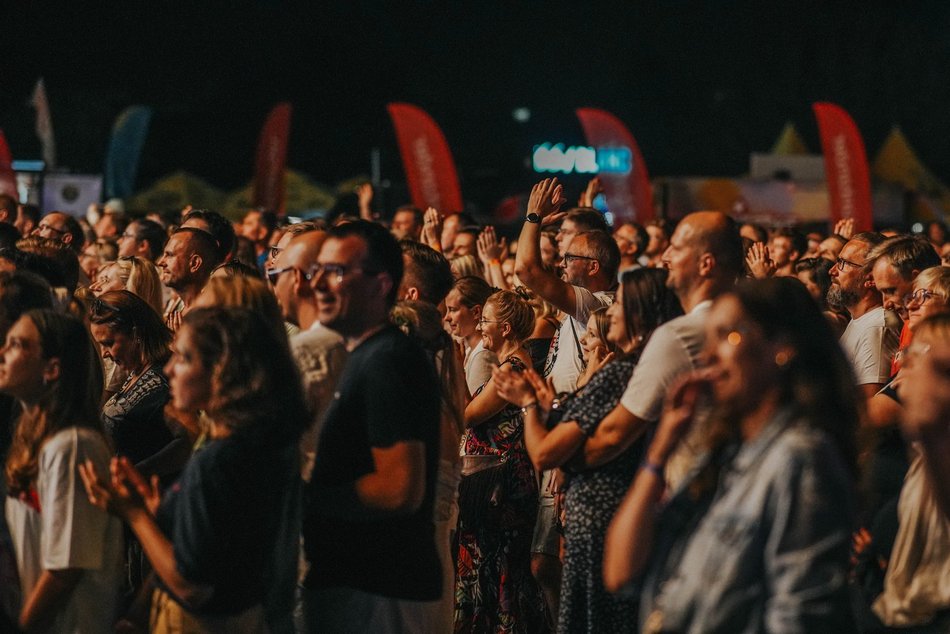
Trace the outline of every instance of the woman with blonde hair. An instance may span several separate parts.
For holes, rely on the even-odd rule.
[[[212,277],[196,299],[195,307],[247,308],[261,316],[267,324],[273,328],[276,338],[288,347],[287,336],[281,312],[273,293],[262,279],[237,275],[232,277]]]
[[[525,409],[507,403],[499,394],[493,378],[489,378],[476,392],[466,409],[464,419],[467,430],[462,442],[463,466],[459,500],[460,516],[456,538],[456,632],[519,631],[541,631],[545,629],[544,605],[541,590],[531,573],[531,544],[538,507],[538,486],[536,474],[525,449],[523,419]],[[532,364],[524,343],[534,329],[534,312],[521,296],[511,291],[498,291],[489,297],[482,308],[477,328],[485,348],[495,354],[501,365],[522,372]]]
[[[484,279],[484,271],[477,257],[471,254],[454,257],[450,260],[450,264],[453,275],[456,279],[468,276],[475,276]]]
[[[159,314],[162,314],[163,306],[162,294],[163,289],[157,268],[148,260],[135,256],[125,256],[104,265],[98,270],[96,281],[89,286],[89,290],[96,298],[105,292],[124,289],[132,292],[141,298]]]

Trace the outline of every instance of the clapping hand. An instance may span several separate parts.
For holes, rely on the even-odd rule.
[[[507,253],[507,240],[503,237],[498,240],[493,227],[489,225],[479,234],[477,241],[477,248],[480,259],[487,268],[492,260],[502,260]]]
[[[126,520],[136,512],[145,511],[154,516],[160,502],[159,477],[153,475],[149,483],[124,456],[111,459],[110,465],[110,478],[101,480],[91,460],[79,465],[79,472],[91,504],[101,509]]]
[[[533,387],[523,372],[514,369],[508,366],[503,366],[492,369],[492,379],[496,391],[501,398],[519,407],[524,407],[538,401]]]

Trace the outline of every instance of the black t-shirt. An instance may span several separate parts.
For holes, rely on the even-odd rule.
[[[395,327],[388,326],[363,342],[349,355],[332,402],[328,408],[318,445],[311,486],[335,487],[351,483],[375,469],[371,451],[373,447],[388,447],[403,441],[421,441],[425,444],[426,486],[423,505],[411,515],[363,521],[348,521],[322,515],[321,509],[309,505],[304,524],[305,548],[311,567],[306,583],[307,587],[348,587],[391,598],[415,600],[437,600],[441,594],[441,570],[434,539],[433,505],[439,446],[439,387],[434,368],[421,348]]]
[[[190,582],[213,587],[213,596],[195,612],[204,615],[222,615],[235,614],[264,602],[272,587],[287,587],[287,580],[275,576],[290,574],[289,594],[293,593],[293,578],[299,544],[299,528],[288,515],[301,496],[297,443],[282,443],[258,433],[239,431],[226,438],[211,441],[190,459],[179,481],[166,491],[157,515],[159,526],[172,540],[177,570]]]

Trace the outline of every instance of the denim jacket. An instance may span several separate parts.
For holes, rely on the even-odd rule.
[[[852,481],[829,435],[795,420],[787,409],[777,414],[754,439],[739,446],[721,470],[718,485],[707,505],[689,505],[693,517],[685,517],[682,510],[694,474],[672,498],[661,514],[658,536],[658,552],[642,595],[641,615],[643,632],[845,632],[854,630],[846,583],[853,500]],[[669,516],[678,515],[683,530],[675,535],[661,533],[672,524]]]

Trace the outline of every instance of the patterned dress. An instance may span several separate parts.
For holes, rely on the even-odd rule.
[[[565,495],[565,548],[557,632],[569,633],[580,632],[635,632],[637,625],[637,599],[620,598],[607,592],[603,586],[602,571],[604,540],[609,523],[620,504],[641,462],[645,440],[643,437],[610,463],[593,470],[570,474]],[[561,425],[574,420],[587,436],[592,436],[600,422],[617,404],[633,372],[637,359],[633,354],[612,361],[594,375],[588,384],[579,390],[566,404]]]
[[[455,538],[456,572],[455,631],[459,633],[546,632],[542,594],[530,571],[530,548],[538,505],[538,487],[535,472],[525,449],[523,437],[523,422],[520,408],[509,405],[489,420],[471,428],[463,440],[463,455],[506,455],[504,495],[498,507],[482,525],[468,526],[461,516]],[[463,508],[473,500],[465,500],[465,487],[458,504]],[[523,367],[516,357],[505,361],[517,367]],[[484,385],[477,390],[476,395],[484,389]]]

